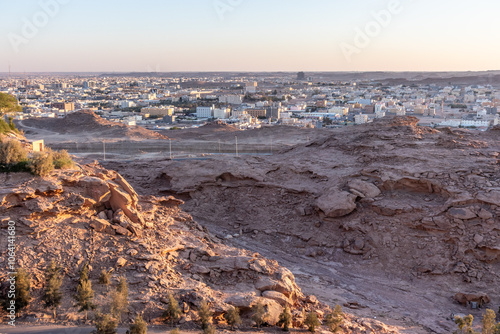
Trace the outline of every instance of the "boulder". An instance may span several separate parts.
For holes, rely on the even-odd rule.
[[[90,223],[90,227],[91,227],[96,231],[102,233],[113,235],[115,234],[115,230],[112,228],[111,224],[107,221],[102,219],[96,218],[97,219],[93,219]]]
[[[136,210],[136,203],[133,199],[128,193],[124,191],[118,186],[110,182],[110,186],[111,196],[109,201],[112,210],[116,212],[121,209],[126,216],[133,222],[142,225],[140,226],[145,226],[145,221],[141,214]]]
[[[111,195],[110,190],[108,183],[101,179],[96,177],[85,176],[77,182],[77,186],[84,188],[84,195],[89,197],[98,202],[104,202],[108,200]]]
[[[287,305],[291,306],[292,304],[291,300],[288,298],[283,294],[276,291],[265,291],[262,293],[262,297],[273,300],[279,303],[283,307]]]
[[[281,293],[288,297],[290,297],[294,290],[292,282],[287,278],[280,282],[281,281],[274,280],[266,276],[267,277],[262,277],[257,280],[255,284],[255,288],[260,291],[276,291]]]
[[[324,195],[317,199],[316,204],[320,210],[322,210],[327,217],[334,218],[346,216],[352,212],[356,209],[356,205],[355,201],[357,196],[345,191],[335,191]]]
[[[480,201],[490,204],[500,206],[500,192],[496,191],[490,191],[492,192],[484,193],[486,192],[480,193],[478,194],[476,198]]]
[[[360,180],[353,180],[348,183],[348,187],[357,191],[367,198],[374,198],[380,195],[381,193],[380,189],[378,187],[371,183]]]
[[[448,210],[448,214],[452,217],[457,219],[468,220],[476,218],[477,216],[471,209],[467,208],[452,208]]]

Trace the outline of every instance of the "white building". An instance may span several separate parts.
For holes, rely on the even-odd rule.
[[[197,118],[211,118],[215,115],[213,115],[214,108],[213,106],[211,107],[197,107],[196,114]]]
[[[220,109],[214,109],[213,113],[213,117],[217,119],[225,119],[229,118],[230,114],[230,109],[228,108],[224,108]]]
[[[357,114],[356,116],[355,114],[355,124],[366,124],[368,121],[368,116],[366,115],[361,114]]]
[[[257,92],[257,86],[258,86],[257,82],[249,82],[248,84],[247,82],[245,89],[245,93],[250,93],[252,94]]]
[[[234,104],[238,105],[243,103],[243,96],[239,95],[225,95],[219,97],[219,102],[221,103]]]
[[[347,107],[343,107],[335,106],[329,109],[328,108],[328,113],[331,114],[347,115],[349,112],[349,108]]]

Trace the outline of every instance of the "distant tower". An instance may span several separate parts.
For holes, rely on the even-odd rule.
[[[9,63],[9,80],[8,78],[9,83],[9,87],[11,87],[11,66]]]
[[[303,72],[298,72],[297,76],[297,80],[305,80],[306,76],[305,78],[305,73]]]

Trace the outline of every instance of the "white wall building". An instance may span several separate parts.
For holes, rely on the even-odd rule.
[[[357,114],[356,116],[355,114],[355,124],[366,124],[368,121],[368,116],[366,115],[361,114]]]
[[[214,108],[213,106],[211,107],[197,107],[196,114],[197,118],[211,118],[215,115],[213,115]]]
[[[225,119],[229,118],[230,114],[230,109],[228,108],[224,108],[220,109],[214,109],[213,113],[213,117],[217,119]]]
[[[243,103],[243,96],[239,95],[225,95],[219,97],[219,102],[221,103],[234,104],[238,105]]]

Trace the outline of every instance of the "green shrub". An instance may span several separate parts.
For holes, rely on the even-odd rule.
[[[54,169],[53,156],[52,151],[48,151],[44,152],[34,152],[33,157],[29,160],[29,164],[31,172],[35,175],[40,176],[47,176]]]
[[[54,168],[59,169],[68,169],[70,168],[75,164],[66,150],[61,150],[63,151],[57,151],[53,153],[53,160]]]
[[[27,152],[19,141],[15,140],[5,140],[0,142],[0,164],[9,165],[16,164],[27,160]]]

